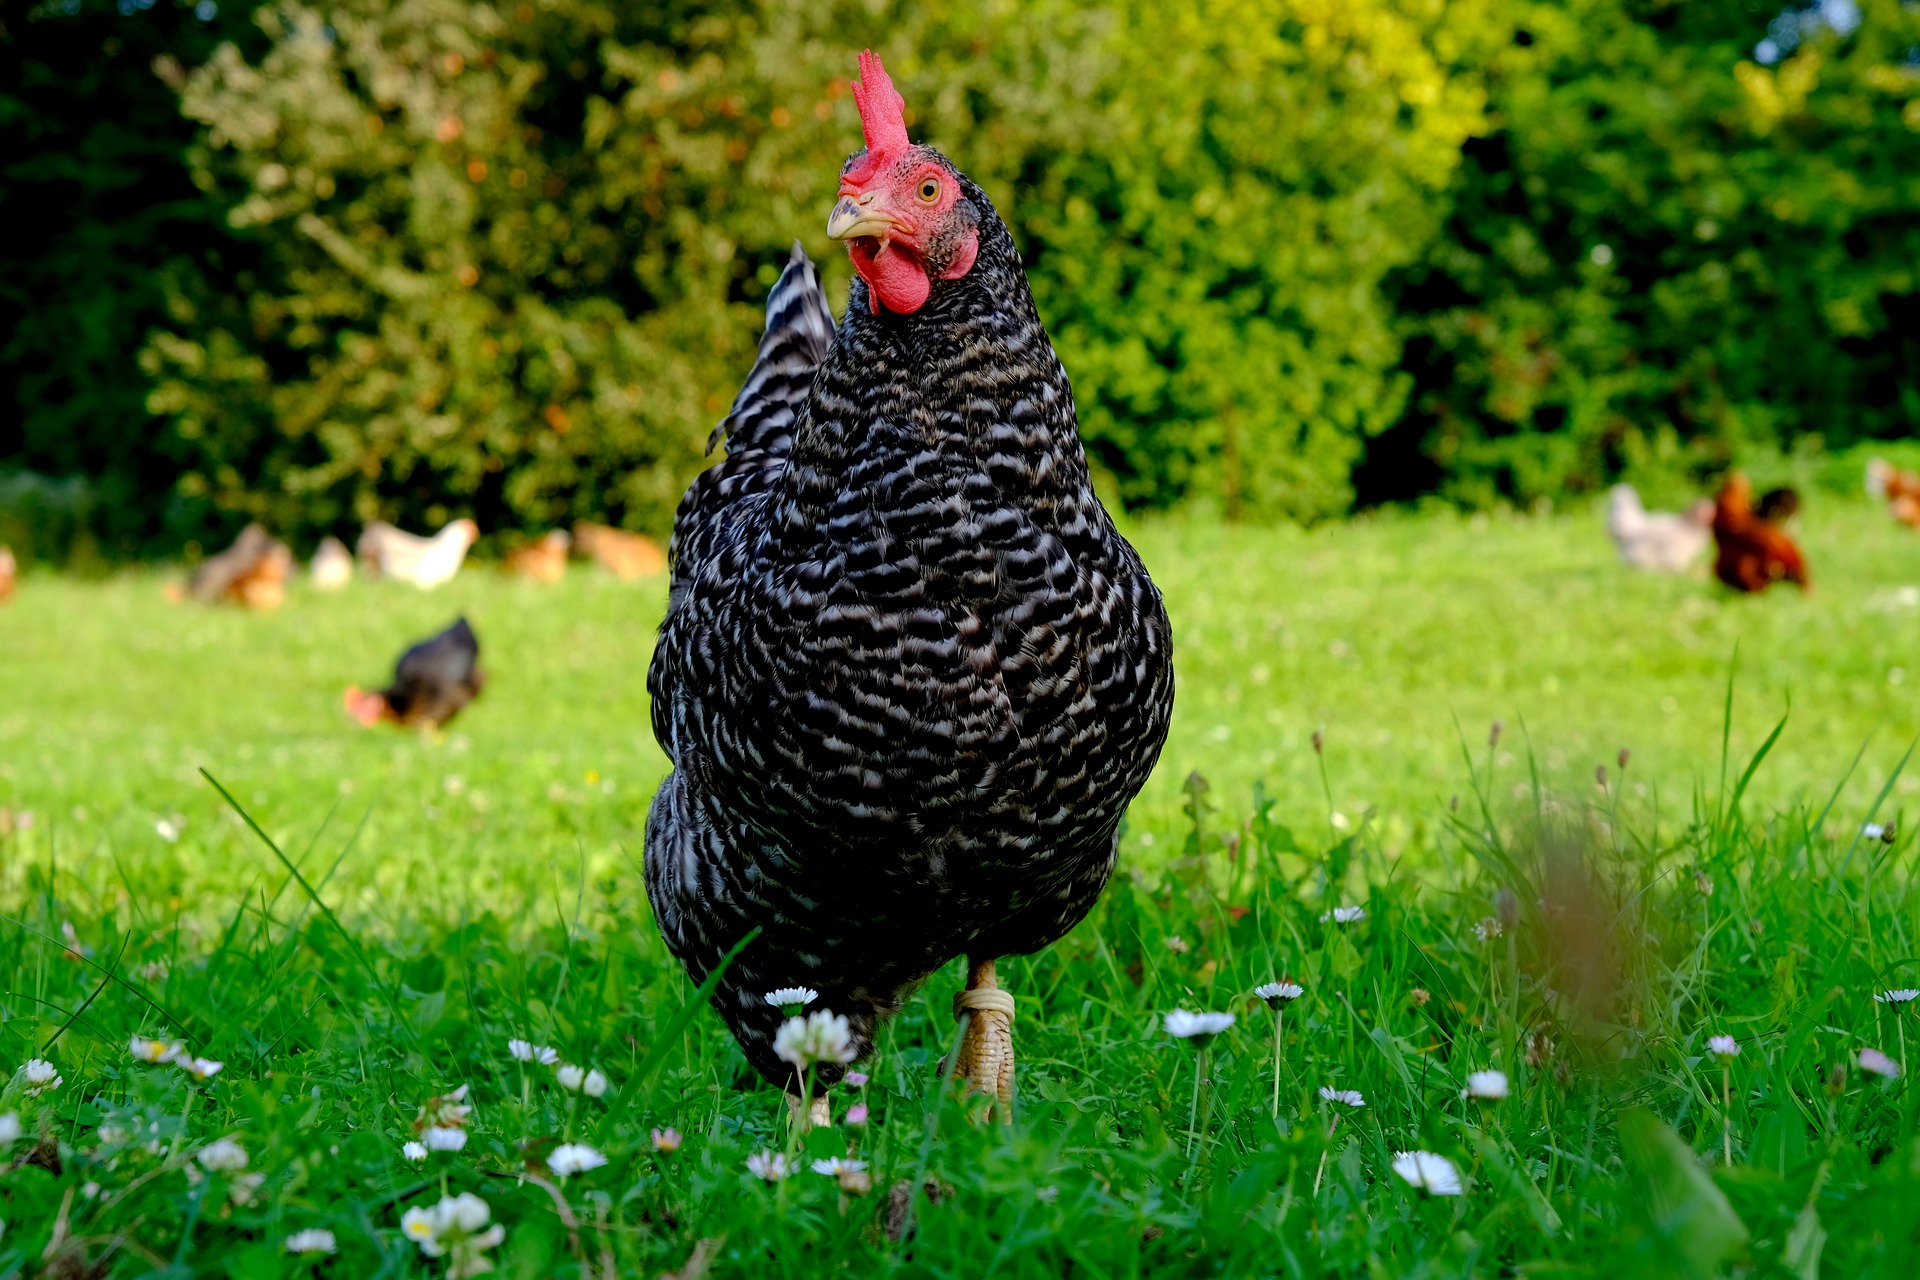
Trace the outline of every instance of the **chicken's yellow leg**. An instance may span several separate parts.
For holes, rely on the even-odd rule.
[[[997,985],[995,959],[971,961],[967,987],[955,996],[953,1004],[955,1017],[966,1022],[959,1048],[954,1074],[969,1081],[970,1091],[988,1093],[995,1099],[991,1111],[1003,1122],[1012,1122],[1014,1060],[1011,1027],[1015,1014],[1015,999]]]

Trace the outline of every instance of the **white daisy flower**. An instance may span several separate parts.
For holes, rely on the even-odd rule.
[[[1350,1108],[1362,1108],[1366,1105],[1363,1094],[1355,1090],[1342,1090],[1323,1085],[1318,1091],[1318,1096],[1324,1101],[1342,1104]]]
[[[570,1092],[580,1091],[585,1080],[586,1072],[584,1068],[571,1064],[564,1064],[555,1069],[556,1080],[562,1088]]]
[[[242,1146],[230,1137],[222,1137],[209,1144],[196,1153],[196,1159],[208,1171],[234,1172],[244,1169],[249,1161],[248,1155]]]
[[[1437,1196],[1457,1196],[1463,1194],[1463,1186],[1460,1174],[1455,1165],[1446,1157],[1426,1151],[1397,1152],[1392,1166],[1394,1173],[1413,1186]]]
[[[1182,954],[1189,952],[1191,948],[1189,943],[1183,938],[1178,935],[1169,935],[1165,940],[1165,944],[1169,950]]]
[[[1199,1040],[1202,1044],[1233,1025],[1236,1016],[1229,1012],[1192,1012],[1177,1008],[1163,1016],[1166,1033],[1176,1038]]]
[[[421,1131],[421,1140],[428,1151],[456,1152],[464,1148],[468,1139],[467,1131],[463,1128],[430,1126]]]
[[[1336,907],[1318,917],[1321,922],[1332,922],[1342,924],[1357,922],[1366,918],[1367,913],[1364,907],[1353,905]]]
[[[764,1150],[748,1157],[747,1166],[750,1173],[768,1182],[777,1182],[787,1177],[790,1172],[787,1159],[784,1154]]]
[[[582,1081],[581,1090],[586,1096],[596,1098],[603,1096],[609,1088],[609,1081],[607,1076],[596,1068],[587,1071]]]
[[[429,1154],[426,1146],[418,1141],[409,1141],[403,1144],[402,1152],[403,1158],[411,1162],[419,1163],[425,1160]]]
[[[178,1068],[198,1081],[204,1081],[219,1073],[225,1067],[223,1062],[197,1057],[183,1053],[176,1056],[173,1061]]]
[[[19,1140],[23,1135],[24,1130],[17,1113],[13,1112],[0,1113],[0,1148],[4,1148]]]
[[[525,1039],[509,1039],[508,1050],[513,1059],[524,1062],[536,1062],[542,1065],[553,1065],[559,1061],[558,1051],[551,1047],[542,1045],[535,1045]]]
[[[1901,1072],[1900,1065],[1885,1053],[1875,1048],[1868,1047],[1860,1049],[1857,1060],[1861,1069],[1888,1079],[1897,1079]]]
[[[866,1162],[853,1159],[834,1158],[830,1159],[816,1159],[811,1164],[812,1171],[820,1175],[838,1178],[845,1173],[857,1173],[865,1171],[867,1167]]]
[[[130,1038],[130,1055],[140,1061],[156,1064],[169,1062],[176,1056],[184,1051],[184,1044],[136,1035]]]
[[[606,1156],[591,1146],[584,1144],[562,1144],[554,1149],[547,1159],[548,1166],[556,1176],[564,1178],[572,1174],[587,1171],[604,1166],[607,1162]]]
[[[333,1254],[338,1250],[334,1232],[321,1228],[312,1228],[293,1233],[286,1238],[283,1245],[285,1252],[292,1254]]]
[[[1496,1070],[1488,1070],[1469,1073],[1461,1097],[1485,1100],[1501,1100],[1509,1097],[1509,1080],[1503,1072]]]
[[[818,992],[810,987],[796,986],[780,988],[765,994],[764,999],[767,1004],[785,1009],[791,1006],[798,1006],[803,1008],[818,999]]]
[[[1735,1038],[1729,1035],[1716,1035],[1709,1038],[1707,1045],[1709,1051],[1718,1056],[1729,1059],[1738,1056],[1741,1050],[1739,1045]]]
[[[1874,1000],[1881,1003],[1900,1004],[1911,1002],[1920,997],[1920,989],[1912,988],[1890,989],[1874,996]]]
[[[1254,994],[1276,1010],[1298,998],[1303,994],[1304,988],[1298,984],[1286,981],[1265,983],[1254,989]]]
[[[498,1224],[489,1225],[490,1209],[486,1202],[470,1192],[446,1198],[430,1208],[412,1207],[402,1217],[403,1234],[416,1242],[425,1257],[448,1257],[448,1278],[459,1280],[493,1270],[493,1263],[483,1253],[505,1240],[505,1228]]]
[[[671,1153],[679,1150],[683,1142],[682,1135],[673,1127],[653,1128],[650,1135],[652,1144],[656,1151],[664,1153]]]
[[[174,843],[178,841],[180,834],[179,828],[172,822],[164,817],[155,822],[155,831],[166,843]]]
[[[848,1019],[825,1010],[816,1010],[803,1019],[798,1017],[787,1020],[775,1035],[774,1046],[776,1056],[803,1072],[816,1063],[850,1063],[856,1055]]]
[[[1867,840],[1883,840],[1886,834],[1886,828],[1883,824],[1868,822],[1861,827],[1860,835]]]

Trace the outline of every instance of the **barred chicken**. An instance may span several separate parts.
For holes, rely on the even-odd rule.
[[[914,987],[957,956],[970,960],[954,1016],[965,1021],[956,1068],[1003,1118],[1011,1113],[1014,998],[999,986],[995,959],[1042,949],[1085,917],[1113,872],[1119,819],[1158,759],[1174,698],[1169,625],[1157,588],[1092,491],[1069,382],[1039,321],[1016,247],[986,194],[935,149],[908,141],[903,106],[877,56],[864,54],[855,94],[867,145],[846,162],[826,234],[846,244],[856,275],[838,332],[812,265],[798,246],[772,293],[758,359],[723,425],[727,457],[694,481],[676,513],[668,612],[649,673],[654,731],[674,766],[652,802],[645,839],[646,887],[668,947],[700,981],[754,928],[762,931],[722,975],[712,1000],[754,1067],[818,1119],[846,1064],[828,1061],[804,1079],[773,1045],[783,1017],[766,993],[799,986],[818,991],[812,1007],[848,1018],[856,1060]]]

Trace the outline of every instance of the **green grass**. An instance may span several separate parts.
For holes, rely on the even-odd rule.
[[[711,1275],[1651,1275],[1910,1276],[1920,1255],[1920,1149],[1907,1081],[1884,1083],[1854,1065],[1863,1046],[1904,1059],[1911,1012],[1872,1001],[1876,989],[1920,983],[1920,928],[1898,766],[1919,725],[1920,543],[1862,506],[1809,513],[1816,593],[1733,601],[1702,582],[1625,573],[1590,517],[1483,522],[1410,517],[1303,532],[1153,524],[1133,531],[1176,620],[1179,709],[1163,765],[1131,815],[1122,872],[1093,918],[1049,952],[1002,966],[1020,1002],[1020,1117],[1011,1130],[974,1126],[934,1083],[958,972],[939,974],[884,1035],[865,1094],[873,1122],[807,1135],[808,1158],[859,1150],[877,1190],[850,1197],[811,1171],[770,1187],[744,1172],[748,1154],[789,1142],[779,1095],[755,1082],[654,934],[637,868],[646,801],[664,766],[647,726],[644,675],[660,592],[581,573],[546,591],[471,571],[439,594],[361,585],[335,598],[300,591],[273,617],[165,604],[153,575],[87,583],[32,576],[0,614],[0,1068],[45,1056],[65,1080],[33,1098],[19,1076],[0,1103],[27,1127],[0,1182],[0,1274],[306,1274],[279,1246],[291,1230],[325,1226],[340,1246],[320,1275],[444,1274],[400,1233],[403,1211],[466,1190],[484,1196],[507,1237],[492,1253],[505,1275],[660,1275],[710,1240]],[[481,635],[494,684],[444,739],[358,731],[339,709],[341,686],[378,681],[401,645],[465,610]],[[467,1149],[414,1166],[399,1154],[421,1103],[464,1082],[476,1109]],[[1190,1125],[1197,1055],[1159,1029],[1172,1007],[1234,1010],[1240,1021],[1211,1046],[1204,1113]],[[520,1035],[612,1077],[604,1099],[581,1098],[507,1055]],[[1465,1197],[1421,1197],[1390,1173],[1393,1150],[1443,1152],[1468,1176]],[[171,1035],[227,1067],[205,1084],[128,1058],[129,1034]],[[559,1139],[597,1146],[609,1165],[547,1187],[519,1175]],[[1282,973],[1308,988],[1286,1017],[1276,1121],[1272,1015],[1248,993]],[[245,1147],[257,1188],[200,1168],[194,1153],[224,1134]],[[934,1184],[904,1241],[888,1235],[889,1188]],[[1467,1070],[1505,1069],[1514,1096],[1486,1107],[1459,1098]],[[1331,1132],[1321,1084],[1362,1090],[1368,1102]],[[1337,902],[1365,904],[1367,919],[1341,928],[1318,918]],[[1725,1073],[1704,1042],[1723,1031],[1743,1046]],[[1742,792],[1743,773],[1791,702],[1788,723]],[[648,1132],[670,1124],[687,1136],[678,1153],[656,1153]],[[1856,838],[1868,818],[1898,824],[1893,846]],[[1483,943],[1473,926],[1505,910],[1511,927]],[[199,773],[204,767],[262,829],[257,834]],[[1729,666],[1738,647],[1724,766]]]

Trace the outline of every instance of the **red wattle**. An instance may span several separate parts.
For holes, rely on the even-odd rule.
[[[890,243],[876,252],[866,246],[874,242],[851,241],[849,245],[850,257],[856,270],[869,286],[871,307],[876,315],[881,304],[897,314],[912,314],[925,304],[931,290],[931,284],[925,270],[910,256]]]

